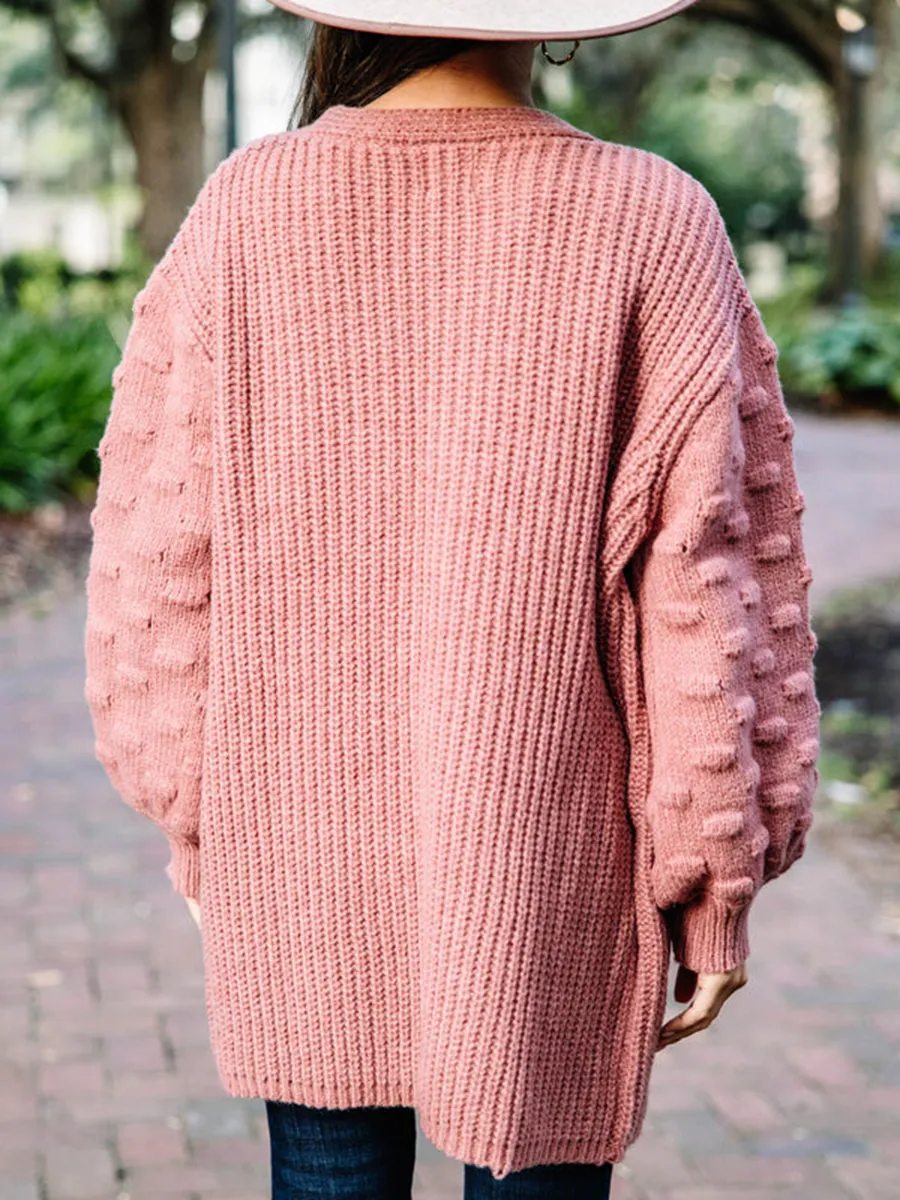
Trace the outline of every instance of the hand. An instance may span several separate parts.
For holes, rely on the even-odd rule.
[[[682,1004],[694,998],[689,1007],[665,1024],[661,1030],[657,1049],[662,1049],[706,1028],[714,1021],[726,999],[747,983],[746,963],[727,972],[721,973],[698,974],[679,964],[675,986],[675,999]]]
[[[186,897],[186,901],[192,917],[199,928],[201,928],[201,912],[200,907],[196,900]]]

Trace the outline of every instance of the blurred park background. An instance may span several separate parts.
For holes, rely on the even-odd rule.
[[[286,126],[301,75],[306,23],[259,0],[117,0],[0,0],[0,447],[0,510],[20,513],[48,501],[88,496],[98,467],[94,451],[108,407],[108,379],[127,329],[132,298],[174,234],[204,180],[231,147]],[[795,403],[826,409],[880,409],[895,415],[900,405],[900,13],[896,0],[859,0],[851,5],[818,0],[701,0],[684,15],[632,35],[587,41],[564,71],[535,58],[535,100],[603,138],[646,147],[677,162],[707,185],[720,207],[750,283],[779,347],[785,385]]]
[[[267,1194],[265,1127],[259,1102],[226,1098],[215,1075],[206,1040],[199,936],[164,876],[163,840],[116,798],[95,759],[82,693],[83,594],[100,439],[109,410],[112,374],[129,328],[132,301],[210,172],[233,147],[287,127],[301,78],[308,23],[274,10],[263,0],[0,0],[0,842],[0,891],[10,922],[0,958],[0,1200],[257,1200]],[[534,101],[605,139],[644,147],[675,161],[704,183],[719,204],[752,292],[776,342],[804,492],[823,719],[822,782],[808,860],[757,902],[750,981],[710,1031],[661,1056],[644,1136],[615,1174],[614,1200],[759,1200],[791,1193],[796,1200],[898,1200],[900,1180],[900,0],[699,0],[687,13],[631,35],[587,41],[564,69],[535,58]],[[459,1170],[421,1140],[417,1198],[459,1197]]]

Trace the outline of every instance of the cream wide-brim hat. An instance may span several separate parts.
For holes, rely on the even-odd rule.
[[[481,0],[326,0],[314,7],[291,0],[270,0],[285,10],[320,23],[374,33],[496,40],[562,40],[585,39],[622,33],[664,20],[689,7],[696,0],[495,0],[491,4]]]

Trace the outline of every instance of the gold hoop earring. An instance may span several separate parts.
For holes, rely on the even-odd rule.
[[[545,41],[541,41],[541,48],[542,54],[546,61],[554,65],[563,65],[571,60],[574,56],[580,44],[580,40],[575,40],[573,48],[566,58],[559,60],[554,59],[548,54]]]

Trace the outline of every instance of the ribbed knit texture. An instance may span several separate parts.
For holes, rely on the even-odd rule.
[[[166,831],[173,887],[200,900],[211,1041],[227,1092],[323,1106],[416,1105],[424,1132],[445,1153],[504,1174],[538,1163],[618,1161],[641,1130],[671,953],[696,970],[727,970],[748,955],[747,914],[755,893],[802,854],[816,778],[818,720],[797,483],[774,346],[745,287],[715,201],[695,179],[655,154],[599,140],[545,111],[524,108],[364,109],[336,106],[303,130],[267,137],[237,152],[213,174],[138,300],[105,431],[87,592],[86,689],[100,760],[123,799]]]

